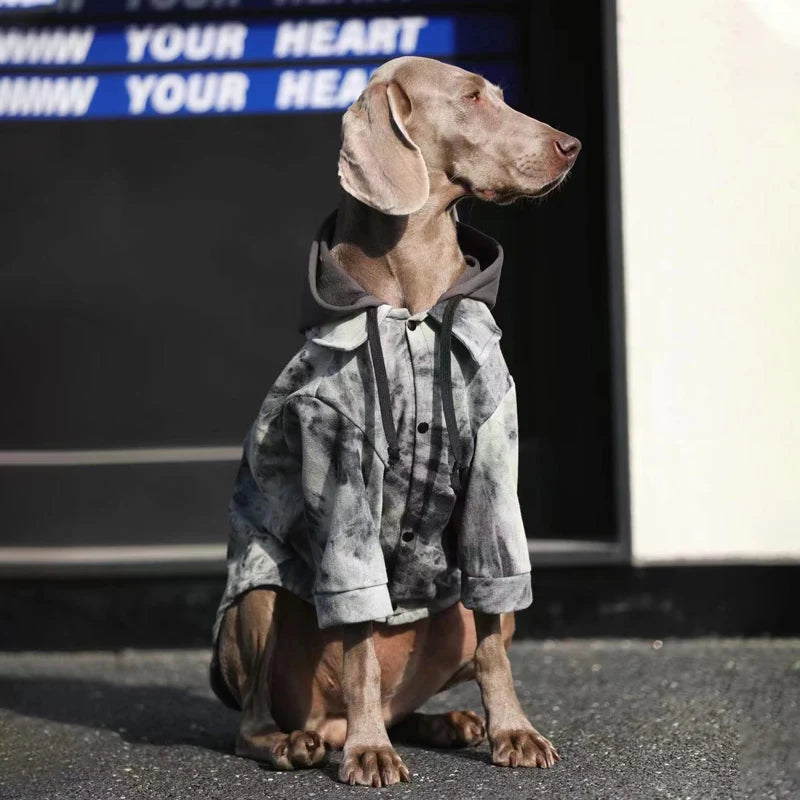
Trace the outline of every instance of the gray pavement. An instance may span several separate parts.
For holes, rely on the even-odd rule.
[[[470,750],[440,751],[399,746],[412,774],[412,782],[382,790],[341,786],[334,780],[339,754],[331,753],[322,769],[277,774],[231,754],[238,716],[217,702],[206,685],[207,651],[135,651],[65,654],[0,654],[0,796],[1,800],[184,798],[329,798],[378,795],[423,800],[430,798],[679,798],[685,800],[712,798],[800,798],[800,640],[704,640],[657,641],[583,640],[514,643],[511,653],[519,695],[532,720],[558,747],[564,759],[552,770],[513,770],[492,767],[486,745]],[[475,685],[456,687],[429,703],[426,709],[481,708]]]

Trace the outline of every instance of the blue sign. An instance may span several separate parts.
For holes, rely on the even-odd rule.
[[[418,16],[419,15],[335,19],[290,19],[279,21],[258,20],[180,23],[164,22],[118,25],[26,26],[0,28],[0,67],[58,67],[186,64],[209,63],[249,63],[265,61],[383,59],[410,54],[437,57],[510,53],[518,49],[518,33],[513,18],[500,15]]]
[[[59,0],[0,0],[0,12],[5,11],[28,11],[54,7],[58,5]]]
[[[156,14],[171,14],[184,12],[195,13],[229,11],[313,9],[320,10],[339,7],[362,7],[374,10],[382,8],[401,7],[416,0],[0,0],[0,11],[19,12],[35,10],[51,11],[78,16],[85,15]],[[467,5],[482,2],[486,0],[426,0],[426,5],[445,5],[452,4]]]
[[[39,119],[168,117],[231,114],[259,114],[343,111],[356,99],[379,63],[320,67],[231,69],[192,71],[30,75],[24,74],[0,76],[0,119]],[[507,90],[513,102],[513,89],[518,83],[514,62],[492,61],[481,63],[458,63],[465,68],[478,73]]]

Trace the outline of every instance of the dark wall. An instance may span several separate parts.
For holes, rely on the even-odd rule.
[[[336,163],[340,122],[332,115],[47,123],[0,126],[0,152],[20,156],[4,166],[6,180],[0,203],[5,232],[4,290],[0,298],[4,345],[0,370],[7,378],[4,415],[0,415],[0,441],[8,448],[102,448],[165,445],[231,444],[241,439],[261,397],[301,340],[297,330],[300,294],[310,241],[320,220],[337,203]]]
[[[800,601],[800,568],[796,565],[725,566],[552,568],[534,572],[534,606],[516,614],[516,638],[631,637],[654,640],[678,637],[715,636],[800,636],[800,619],[794,611]],[[0,582],[0,651],[29,650],[78,650],[135,647],[164,648],[208,646],[211,626],[224,585],[224,578],[173,577],[60,580],[9,580]]]
[[[606,188],[602,3],[581,5],[580,14],[568,3],[546,2],[528,4],[522,61],[526,78],[521,105],[523,111],[581,139],[583,149],[567,181],[547,198],[506,208],[468,200],[459,209],[462,217],[500,239],[507,254],[497,318],[504,331],[504,349],[518,385],[521,434],[520,494],[524,505],[526,526],[533,535],[546,538],[615,539],[620,528],[614,501],[614,453],[612,447],[612,398]]]
[[[0,124],[0,213],[4,231],[0,272],[0,380],[3,384],[0,449],[75,449],[238,444],[268,387],[301,340],[295,327],[309,243],[321,219],[337,202],[338,115],[320,115]],[[499,238],[508,259],[496,314],[504,333],[504,349],[518,384],[522,436],[521,493],[528,532],[535,537],[613,539],[617,533],[613,488],[601,28],[599,7],[575,9],[554,1],[518,6],[523,45],[520,108],[582,139],[585,146],[570,180],[549,199],[503,209],[467,200],[459,208],[460,217]],[[0,468],[2,544],[199,542],[224,541],[226,507],[234,463],[98,468]]]

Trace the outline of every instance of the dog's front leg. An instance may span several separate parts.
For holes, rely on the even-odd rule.
[[[511,668],[503,642],[501,632],[500,615],[474,611],[477,640],[475,657],[476,677],[479,685],[486,714],[487,730],[492,752],[493,764],[504,766],[530,766],[551,767],[560,757],[552,744],[534,728],[523,712],[514,688]]]
[[[386,730],[382,709],[381,686],[381,673],[372,638],[372,622],[342,625],[343,660],[342,681],[344,698],[347,710],[347,731],[339,777],[345,783],[379,787],[409,780],[409,771],[392,746]]]

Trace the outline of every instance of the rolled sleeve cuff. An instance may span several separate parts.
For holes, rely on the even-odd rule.
[[[521,610],[530,606],[532,602],[531,573],[527,572],[505,577],[475,577],[466,575],[462,576],[461,598],[463,605],[467,608],[491,614],[512,612]]]
[[[314,601],[319,627],[323,629],[340,625],[383,619],[394,614],[387,584],[381,584],[375,586],[356,589],[342,592],[314,594]]]

